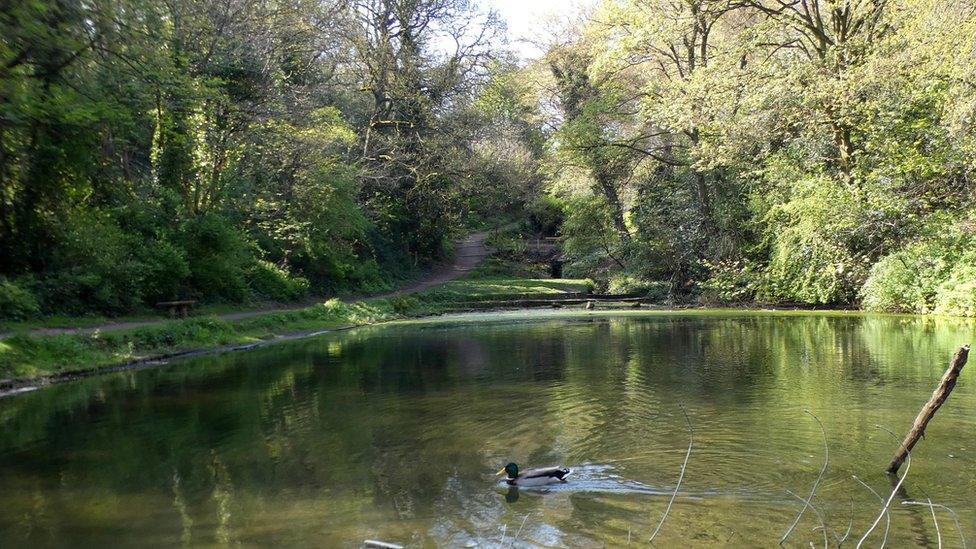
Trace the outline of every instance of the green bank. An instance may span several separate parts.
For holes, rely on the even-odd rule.
[[[311,333],[473,308],[480,309],[504,307],[506,302],[529,297],[576,295],[586,292],[593,286],[586,280],[557,280],[501,278],[471,278],[449,282],[436,288],[413,295],[346,303],[336,298],[298,310],[271,313],[238,320],[227,320],[211,315],[169,321],[139,328],[102,330],[93,328],[73,333],[33,335],[27,330],[16,331],[0,341],[0,379],[21,381],[86,372],[191,352],[264,343]]]

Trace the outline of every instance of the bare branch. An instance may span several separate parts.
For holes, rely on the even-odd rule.
[[[663,525],[669,513],[681,485],[692,450],[694,439],[694,431],[686,410],[682,403],[678,403],[684,415],[689,433],[689,445],[681,469],[678,481],[667,506],[665,511],[658,524],[648,541],[651,544]]]
[[[782,545],[798,524],[801,518],[814,496],[818,486],[822,479],[826,471],[829,461],[829,447],[827,441],[826,433],[822,423],[817,416],[808,410],[803,411],[812,417],[817,423],[822,433],[823,438],[825,455],[823,465],[811,489],[810,496],[805,500],[805,504],[791,525],[778,542]]]

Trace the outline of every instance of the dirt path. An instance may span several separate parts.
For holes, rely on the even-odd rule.
[[[408,284],[388,293],[370,296],[357,296],[341,298],[345,302],[369,301],[419,292],[458,278],[466,274],[483,261],[492,252],[484,245],[488,232],[472,233],[456,242],[456,252],[452,263],[436,269],[423,278]],[[112,331],[138,328],[162,324],[170,320],[166,318],[159,319],[108,323],[103,325],[83,328],[40,328],[31,330],[25,333],[34,336],[61,334],[90,334],[96,331]],[[222,320],[241,320],[267,314],[300,310],[322,301],[314,300],[295,306],[282,306],[215,315]],[[9,333],[0,334],[0,339],[9,336]]]

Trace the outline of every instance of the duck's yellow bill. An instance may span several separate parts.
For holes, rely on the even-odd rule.
[[[505,474],[507,473],[505,468],[503,468],[497,472],[496,475],[500,475]]]

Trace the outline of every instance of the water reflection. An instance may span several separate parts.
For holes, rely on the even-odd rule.
[[[683,459],[688,437],[677,402],[689,408],[697,440],[679,497],[656,544],[771,545],[799,510],[785,491],[807,492],[821,462],[820,430],[801,411],[809,407],[825,422],[832,462],[816,502],[835,529],[846,529],[852,497],[856,499],[855,533],[871,521],[877,500],[849,478],[855,473],[883,494],[891,490],[882,471],[893,443],[875,424],[905,429],[937,381],[955,347],[972,339],[973,324],[949,320],[851,316],[726,313],[710,314],[506,317],[367,329],[233,355],[208,357],[54,387],[0,402],[0,546],[43,544],[283,544],[351,546],[371,537],[420,546],[486,544],[513,541],[541,545],[603,546],[646,539],[667,503]],[[974,375],[970,367],[917,450],[907,493],[951,506],[976,534],[976,509],[968,487],[974,486]],[[530,464],[563,463],[575,469],[570,483],[539,491],[496,489],[491,474],[507,461]],[[901,506],[893,511],[890,544],[928,546],[935,538],[927,508]],[[798,544],[819,540],[811,515],[793,540]]]

